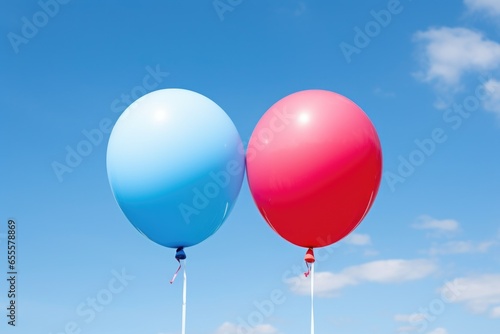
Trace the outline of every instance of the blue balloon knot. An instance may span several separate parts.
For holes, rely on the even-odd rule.
[[[177,247],[175,258],[178,260],[182,260],[186,259],[186,255],[183,249],[183,247],[179,247],[178,249]]]

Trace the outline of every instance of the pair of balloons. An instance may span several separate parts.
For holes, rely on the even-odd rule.
[[[256,126],[245,154],[238,131],[226,113],[215,103],[203,95],[185,89],[164,89],[152,92],[140,98],[127,108],[115,124],[110,137],[107,154],[108,177],[116,200],[129,221],[142,233],[154,242],[167,247],[180,248],[196,245],[217,231],[229,214],[238,196],[246,168],[251,193],[260,212],[267,222],[279,235],[295,245],[310,248],[327,246],[345,237],[361,222],[373,203],[380,183],[382,161],[380,143],[374,127],[363,111],[353,102],[339,94],[322,90],[308,90],[295,93],[280,100],[265,113]]]

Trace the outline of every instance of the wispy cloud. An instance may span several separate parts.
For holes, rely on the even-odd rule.
[[[491,247],[498,243],[495,241],[486,241],[475,243],[471,241],[452,241],[439,245],[433,245],[430,249],[424,252],[432,256],[441,255],[460,254],[487,253]]]
[[[495,307],[491,310],[490,315],[493,318],[500,318],[500,306],[496,306],[498,307]]]
[[[241,329],[244,329],[246,334],[277,334],[278,330],[270,324],[261,324],[257,326],[251,328],[247,326],[243,328],[242,327],[230,322],[224,322],[215,332],[214,334],[238,334],[243,333]]]
[[[425,259],[407,260],[396,259],[392,260],[383,260],[370,262],[362,265],[349,267],[342,272],[349,277],[352,277],[360,281],[383,283],[393,283],[420,279],[429,275],[435,271],[436,267],[434,262]]]
[[[402,326],[398,327],[396,331],[399,333],[407,333],[415,331],[419,328],[411,326],[410,326],[404,325],[406,326]]]
[[[417,328],[419,327],[408,325],[408,324],[413,322],[417,322],[421,321],[425,319],[426,315],[422,313],[414,313],[412,314],[396,314],[394,317],[394,321],[399,322],[406,323],[406,325],[398,327],[397,330],[398,333],[406,333],[413,332],[419,329]]]
[[[496,16],[500,15],[500,1],[496,0],[464,0],[464,2],[468,9],[473,12],[481,12],[489,15]]]
[[[347,236],[344,240],[345,243],[352,245],[358,246],[362,246],[371,245],[371,239],[370,235],[366,234],[352,233],[351,234]]]
[[[500,118],[500,80],[491,79],[486,82],[484,86],[488,93],[486,98],[483,102],[483,106],[485,110],[495,113]]]
[[[399,322],[408,322],[410,317],[410,315],[404,314],[398,314],[394,315],[394,321]]]
[[[453,284],[462,287],[460,293],[456,295],[452,302],[465,304],[472,312],[482,314],[486,313],[495,318],[500,317],[500,274],[485,274],[485,275],[457,278],[451,282]],[[446,290],[448,286],[443,286],[440,290],[442,292]]]
[[[408,260],[396,259],[386,260],[374,261],[359,265],[346,268],[339,273],[325,272],[319,272],[315,274],[315,293],[321,297],[333,297],[337,296],[340,290],[348,286],[358,285],[366,282],[381,283],[395,283],[421,279],[428,276],[437,270],[435,263],[429,260],[423,259]],[[286,282],[293,293],[301,295],[308,295],[310,288],[310,280],[300,276],[289,278]]]
[[[432,256],[444,255],[463,254],[486,253],[494,246],[499,245],[500,233],[498,237],[483,241],[459,240],[453,240],[442,243],[434,242],[430,248],[420,251],[424,254]],[[426,215],[422,215],[411,226],[416,229],[429,231],[428,236],[433,237],[440,237],[444,236],[449,237],[455,237],[461,229],[460,225],[455,219],[437,219]]]
[[[441,327],[437,328],[427,333],[428,334],[448,334],[448,332],[445,328]]]
[[[453,89],[460,85],[460,81],[464,74],[472,72],[481,72],[496,69],[500,66],[500,44],[494,41],[488,39],[480,32],[464,28],[439,27],[417,32],[414,36],[414,40],[420,46],[420,59],[423,69],[416,74],[422,81],[434,83],[438,88],[445,89]]]
[[[394,321],[399,322],[410,322],[410,320],[412,320],[417,321],[425,318],[425,314],[421,313],[417,314],[396,314],[394,317]]]
[[[425,215],[421,215],[423,216],[418,217],[416,222],[412,226],[413,228],[421,230],[427,230],[433,232],[432,236],[439,236],[444,234],[448,235],[459,231],[460,227],[459,223],[455,220],[451,219],[438,219]]]
[[[381,253],[380,252],[374,249],[368,249],[363,252],[363,253],[364,256],[369,257],[377,256]]]

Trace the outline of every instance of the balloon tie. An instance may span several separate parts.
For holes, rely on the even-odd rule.
[[[170,284],[172,284],[175,280],[182,266],[181,260],[185,260],[186,259],[186,255],[183,249],[183,247],[178,247],[176,251],[175,259],[179,262],[179,266],[175,273],[174,273],[173,277],[170,281]]]
[[[312,265],[315,261],[314,252],[312,248],[309,248],[307,251],[304,259],[306,264],[307,270],[308,271],[304,273],[305,277],[308,277],[311,272],[311,269]]]

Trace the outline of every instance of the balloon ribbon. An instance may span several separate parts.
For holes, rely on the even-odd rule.
[[[314,292],[314,263],[312,263],[311,266],[311,334],[314,334]]]
[[[183,293],[182,312],[182,329],[181,334],[185,334],[186,322],[186,297],[187,283],[186,268],[186,264],[184,265],[183,278],[184,278],[183,285]]]
[[[170,279],[170,284],[172,284],[175,280],[182,266],[182,264],[180,260],[184,260],[186,259],[186,255],[183,249],[183,247],[179,247],[178,249],[177,247],[175,258],[179,263],[179,267],[178,268],[174,274],[171,280]]]
[[[175,259],[179,262],[179,266],[170,282],[172,284],[177,276],[182,266],[181,260],[184,260],[183,275],[183,283],[182,316],[182,325],[181,334],[185,334],[186,320],[186,298],[187,286],[186,263],[186,255],[183,249],[183,247],[179,247],[176,251]]]
[[[311,308],[311,334],[314,334],[314,261],[315,263],[314,253],[312,248],[309,248],[306,253],[304,260],[305,260],[308,270],[305,274],[304,272],[305,277],[307,277],[311,275]]]

